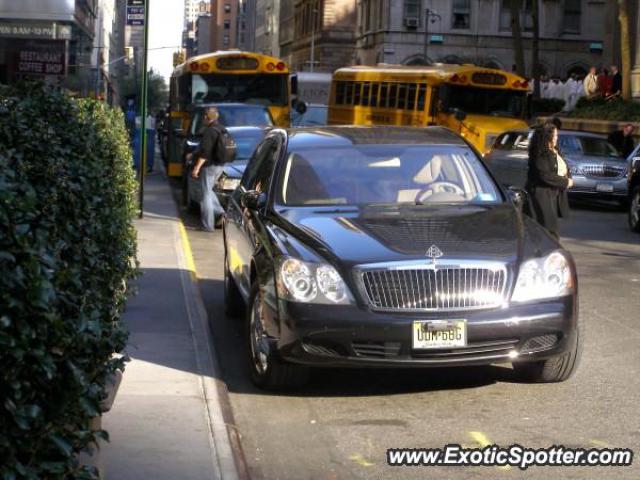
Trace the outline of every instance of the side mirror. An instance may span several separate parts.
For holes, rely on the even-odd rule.
[[[521,210],[525,204],[527,200],[527,192],[524,190],[510,185],[507,189],[507,195],[513,204]]]
[[[262,208],[266,205],[266,195],[254,190],[243,193],[240,200],[242,207],[251,210],[256,211]]]
[[[297,101],[295,107],[296,112],[300,114],[301,115],[305,114],[307,110],[307,104],[303,101]]]
[[[467,116],[466,112],[463,111],[458,109],[454,109],[453,111],[455,119],[461,122],[465,120]]]

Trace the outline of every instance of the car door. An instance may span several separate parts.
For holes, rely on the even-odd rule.
[[[242,207],[241,198],[243,193],[253,190],[267,194],[274,166],[282,144],[282,139],[275,135],[271,135],[261,142],[258,146],[244,173],[240,186],[233,194],[230,199],[227,214],[227,252],[230,270],[237,284],[244,293],[248,293],[251,285],[251,262],[255,251],[259,244],[257,237],[260,229],[261,212],[256,212]]]

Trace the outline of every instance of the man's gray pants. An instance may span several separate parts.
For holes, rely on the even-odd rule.
[[[216,216],[223,214],[224,210],[221,205],[213,189],[218,179],[223,171],[223,166],[214,165],[201,168],[199,179],[201,183],[202,191],[202,199],[200,202],[201,222],[204,230],[211,231],[215,230],[215,224]]]

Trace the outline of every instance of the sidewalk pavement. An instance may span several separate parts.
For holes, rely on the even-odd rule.
[[[103,416],[103,428],[109,432],[110,442],[102,446],[101,455],[106,480],[198,480],[213,479],[236,480],[244,470],[240,448],[231,447],[238,444],[227,424],[232,423],[226,388],[221,378],[211,339],[207,316],[200,294],[187,237],[180,221],[167,178],[160,172],[147,177],[145,184],[145,218],[137,221],[139,259],[143,275],[137,282],[139,294],[129,300],[123,319],[131,332],[127,352],[133,361],[128,363],[112,409]]]

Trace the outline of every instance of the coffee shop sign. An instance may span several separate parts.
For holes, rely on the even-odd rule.
[[[64,75],[64,54],[60,52],[45,52],[22,50],[19,54],[18,72],[25,73],[51,75]]]

